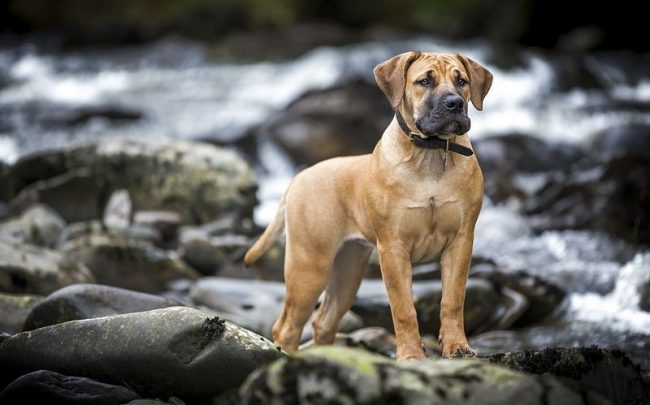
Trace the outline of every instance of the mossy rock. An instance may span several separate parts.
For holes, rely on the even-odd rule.
[[[521,403],[534,404],[586,403],[581,395],[551,376],[536,376],[514,371],[476,359],[411,361],[399,362],[358,349],[335,347],[330,346],[308,349],[291,358],[281,359],[252,373],[240,389],[240,398],[243,404],[282,403],[374,404],[482,403],[487,404]]]
[[[253,370],[284,356],[273,343],[262,337],[224,320],[209,317],[201,311],[184,307],[172,307],[157,310],[68,322],[21,333],[4,340],[0,346],[0,389],[19,376],[36,370],[45,369],[68,375],[90,378],[102,382],[128,386],[144,398],[167,398],[175,396],[189,403],[209,403],[212,398],[229,389],[238,387]]]

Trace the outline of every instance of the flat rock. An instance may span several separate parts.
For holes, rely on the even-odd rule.
[[[63,253],[45,248],[23,244],[17,244],[0,240],[0,292],[20,294],[33,294],[46,295],[70,284],[95,282],[95,278],[85,265],[74,260]]]
[[[335,347],[318,347],[298,353],[294,358],[281,359],[252,373],[239,390],[242,404],[275,403],[388,404],[402,403],[409,404],[452,403],[491,404],[523,403],[528,404],[581,404],[586,402],[580,394],[565,386],[553,377],[529,375],[493,365],[485,361],[464,359],[399,362],[358,349]]]
[[[238,387],[254,369],[284,356],[271,342],[260,336],[226,321],[209,317],[203,312],[183,306],[149,311],[68,322],[17,334],[0,343],[0,364],[5,365],[0,372],[0,386],[4,387],[18,376],[41,369],[47,369],[68,375],[85,377],[108,383],[125,384],[144,398],[167,398],[175,396],[188,403],[208,403],[215,396],[229,389]]]
[[[197,279],[200,275],[187,265],[173,252],[156,247],[147,241],[113,233],[100,231],[80,235],[66,242],[61,246],[61,250],[68,256],[88,267],[98,283],[139,291],[154,293],[166,290],[170,282],[179,279]]]
[[[94,318],[109,316],[128,313],[139,312],[181,305],[179,301],[154,295],[113,287],[95,284],[76,284],[61,289],[40,300],[33,305],[24,323],[24,331],[74,320]]]
[[[14,334],[22,331],[26,320],[31,310],[41,302],[45,298],[39,295],[19,294],[12,294],[0,293],[0,332]]]
[[[57,404],[120,405],[132,400],[139,398],[138,394],[126,387],[102,383],[88,378],[69,376],[47,370],[39,370],[20,377],[5,388],[0,394],[0,403],[8,405],[13,404],[17,405],[28,404]]]

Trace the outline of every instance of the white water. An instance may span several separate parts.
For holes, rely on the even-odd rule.
[[[93,54],[44,55],[28,47],[18,50],[0,50],[0,65],[13,82],[0,90],[0,112],[11,107],[18,111],[0,117],[8,121],[0,126],[0,160],[11,163],[24,153],[66,145],[74,140],[111,136],[164,136],[182,139],[209,138],[227,142],[239,137],[248,129],[263,122],[306,91],[328,87],[350,76],[357,76],[373,83],[372,66],[399,52],[411,49],[426,51],[459,52],[480,61],[485,59],[485,48],[479,45],[450,44],[428,38],[419,38],[407,41],[386,43],[368,43],[338,48],[318,48],[295,60],[281,63],[226,64],[209,61],[201,45],[171,42],[154,44],[145,49]],[[599,327],[606,323],[613,329],[650,334],[650,314],[639,310],[635,290],[650,277],[649,254],[604,234],[587,231],[546,232],[535,236],[524,218],[509,207],[486,204],[478,221],[475,240],[475,255],[493,259],[505,271],[524,270],[572,290],[566,317]],[[512,132],[519,132],[551,140],[587,144],[599,130],[626,123],[650,123],[650,115],[636,110],[586,110],[609,100],[650,101],[650,77],[633,86],[624,82],[625,74],[611,66],[592,61],[596,70],[601,69],[609,87],[603,91],[581,90],[559,93],[552,90],[556,77],[551,65],[538,55],[531,53],[525,56],[526,66],[508,70],[486,65],[496,77],[482,112],[471,110],[473,138]],[[270,142],[262,141],[260,145],[260,205],[254,214],[259,225],[268,223],[295,169],[283,152]],[[46,109],[67,109],[108,104],[140,112],[145,117],[133,123],[118,124],[99,118],[72,128],[41,127],[30,120],[29,106],[44,104]]]

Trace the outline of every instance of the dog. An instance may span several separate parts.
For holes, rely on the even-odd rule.
[[[373,247],[378,251],[382,277],[387,291],[397,344],[396,359],[422,359],[426,357],[418,327],[412,292],[412,263],[429,261],[439,257],[441,264],[442,291],[439,340],[443,357],[475,355],[465,336],[463,312],[467,278],[472,252],[474,229],[483,200],[483,176],[467,134],[471,124],[467,113],[470,100],[477,110],[482,110],[483,101],[492,84],[492,74],[478,63],[459,54],[452,55],[433,53],[405,52],[377,65],[373,71],[377,83],[394,108],[395,115],[371,154],[328,159],[298,173],[290,184],[272,222],[245,255],[244,262],[248,267],[259,259],[282,233],[286,232],[285,278],[286,294],[282,312],[272,328],[274,343],[289,353],[297,351],[303,327],[310,318],[321,293],[325,291],[324,299],[313,318],[314,344],[333,344],[340,318],[353,304]]]

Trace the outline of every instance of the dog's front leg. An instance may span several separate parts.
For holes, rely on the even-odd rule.
[[[442,295],[440,315],[441,325],[439,336],[439,340],[443,357],[460,356],[474,356],[475,353],[468,344],[464,329],[464,318],[463,313],[467,279],[471,259],[473,240],[473,233],[463,233],[456,236],[452,244],[443,251],[441,256],[442,276]]]
[[[378,243],[378,251],[380,259],[381,273],[388,295],[397,343],[397,360],[412,359],[425,359],[425,355],[418,327],[416,312],[414,306],[412,291],[412,271],[409,253],[399,244],[386,244]]]

